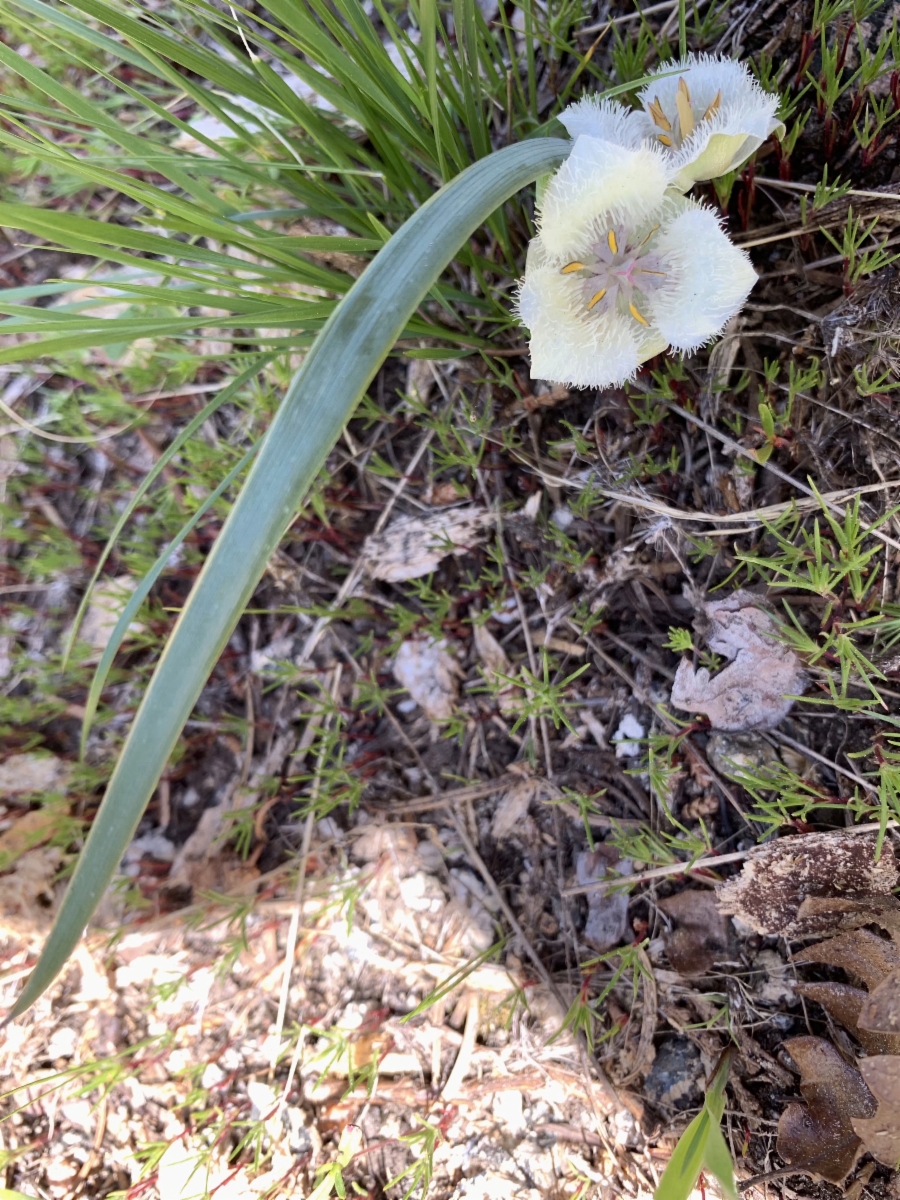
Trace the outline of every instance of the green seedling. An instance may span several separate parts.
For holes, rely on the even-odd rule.
[[[687,1200],[697,1184],[701,1171],[706,1171],[716,1179],[726,1200],[738,1200],[731,1155],[720,1128],[725,1102],[725,1088],[734,1051],[730,1046],[722,1056],[707,1090],[702,1110],[689,1125],[679,1140],[654,1194],[656,1200]]]
[[[859,395],[865,397],[884,395],[893,391],[900,389],[900,380],[896,380],[890,370],[886,370],[876,378],[870,378],[868,365],[864,363],[854,368],[854,377]]]
[[[419,1188],[421,1200],[425,1197],[434,1173],[434,1152],[442,1137],[440,1129],[414,1114],[414,1119],[419,1128],[412,1133],[398,1139],[414,1153],[413,1161],[387,1182],[386,1189],[399,1185],[405,1187],[401,1200],[409,1200]]]
[[[573,1034],[583,1036],[591,1054],[597,1046],[610,1039],[619,1029],[615,1025],[602,1032],[598,1032],[602,1026],[602,1006],[615,987],[630,973],[633,996],[637,997],[641,977],[646,969],[646,956],[642,952],[646,949],[647,941],[613,950],[581,964],[583,982],[567,1012],[562,1025],[549,1041],[554,1042],[567,1030]],[[594,977],[599,968],[609,964],[618,959],[612,969],[610,977],[596,996],[591,994]]]
[[[846,222],[839,239],[826,229],[822,231],[827,239],[842,256],[844,269],[845,290],[853,288],[862,278],[891,264],[900,258],[900,253],[889,254],[887,250],[887,238],[873,247],[867,249],[865,244],[872,238],[878,223],[878,216],[874,217],[868,225],[864,225],[862,219],[855,216],[851,206],[848,210]]]
[[[345,1200],[347,1189],[342,1175],[352,1159],[360,1150],[362,1143],[362,1131],[356,1125],[347,1125],[342,1132],[335,1160],[318,1168],[316,1175],[316,1183],[307,1200],[328,1200],[333,1193],[341,1200]]]
[[[690,631],[682,628],[674,627],[669,627],[667,640],[663,643],[665,647],[676,653],[691,653],[694,649],[693,637]]]

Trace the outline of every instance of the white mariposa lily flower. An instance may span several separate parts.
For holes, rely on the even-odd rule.
[[[558,118],[573,138],[586,135],[634,149],[646,141],[663,149],[673,161],[673,185],[686,192],[694,183],[714,179],[740,166],[772,133],[785,128],[775,115],[779,97],[764,92],[746,67],[735,60],[704,55],[690,55],[676,63],[665,63],[654,74],[660,77],[639,92],[640,110],[631,110],[614,101],[587,96],[567,108]]]
[[[663,64],[655,73],[661,77],[643,89],[637,96],[644,112],[637,114],[642,121],[642,136],[656,141],[671,153],[677,169],[675,183],[680,190],[687,191],[694,183],[715,179],[741,166],[772,133],[784,131],[784,124],[775,116],[780,98],[763,90],[745,65],[729,58],[704,55],[690,55],[676,63]]]
[[[531,333],[532,377],[581,387],[617,385],[632,377],[641,363],[670,346],[687,353],[711,340],[743,303],[757,278],[747,255],[731,243],[711,209],[665,190],[673,169],[664,156],[646,145],[629,149],[583,135],[576,139],[573,152],[547,186],[538,212],[540,233],[531,243],[518,299],[518,314]]]

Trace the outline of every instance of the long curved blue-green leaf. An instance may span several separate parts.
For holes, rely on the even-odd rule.
[[[187,719],[281,537],[358,402],[413,313],[456,253],[480,225],[516,191],[559,165],[569,146],[559,139],[541,139],[513,145],[476,162],[429,199],[375,257],[327,321],[294,378],[241,491],[171,635],[133,723],[43,952],[10,1016],[18,1016],[38,998],[62,968],[94,912],[119,863]]]

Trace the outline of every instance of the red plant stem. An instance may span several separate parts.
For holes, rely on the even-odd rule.
[[[845,65],[851,35],[855,28],[855,23],[851,23],[847,29],[836,67],[837,72],[842,71]]]

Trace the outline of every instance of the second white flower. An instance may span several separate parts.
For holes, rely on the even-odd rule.
[[[633,376],[641,363],[669,347],[682,352],[694,351],[715,337],[743,303],[757,278],[747,255],[732,244],[713,211],[689,199],[665,193],[665,180],[654,177],[656,165],[647,150],[633,151],[583,136],[576,140],[575,162],[584,159],[585,142],[593,155],[605,159],[604,188],[566,165],[547,190],[540,215],[541,234],[531,242],[519,299],[519,315],[531,334],[532,376],[577,387],[618,385]],[[651,179],[634,177],[638,167],[646,167]]]

